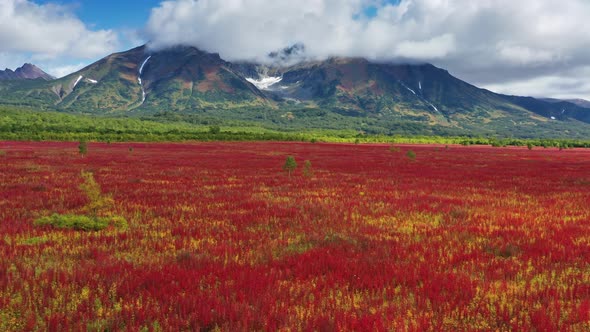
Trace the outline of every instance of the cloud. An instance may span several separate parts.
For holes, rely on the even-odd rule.
[[[193,45],[212,52],[218,52],[228,60],[263,58],[269,53],[302,41],[313,55],[324,55],[332,53],[348,52],[355,47],[349,43],[353,41],[345,35],[351,31],[359,30],[362,23],[352,20],[352,16],[361,12],[363,0],[302,0],[296,1],[228,0],[224,1],[210,0],[165,1],[153,10],[146,29],[154,47],[164,47],[177,44]]]
[[[341,56],[360,56],[378,60],[409,60],[431,62],[472,83],[489,87],[507,86],[539,79],[541,83],[521,86],[533,89],[550,78],[558,79],[583,78],[577,68],[587,67],[590,63],[590,2],[586,0],[555,1],[551,0],[403,0],[399,1],[369,0],[176,0],[163,2],[153,9],[145,31],[155,48],[179,44],[192,45],[211,52],[217,52],[227,60],[243,60],[264,59],[268,53],[298,42],[305,44],[307,56],[318,57]],[[554,95],[564,92],[566,88],[544,83],[545,92]],[[590,99],[590,87],[585,84],[583,90],[577,92]]]
[[[550,97],[566,99],[574,99],[586,96],[590,96],[587,91],[590,91],[590,80],[587,79],[590,77],[590,66],[578,68],[573,72],[569,71],[565,72],[559,72],[549,75],[542,75],[529,79],[517,80],[504,83],[494,83],[484,86],[493,91],[505,94],[538,97]]]
[[[437,37],[424,41],[404,41],[400,43],[396,50],[397,56],[416,59],[431,59],[442,58],[453,51],[455,48],[455,40],[453,35],[448,34]]]
[[[75,58],[91,58],[104,55],[108,52],[116,50],[119,46],[118,34],[112,30],[91,30],[80,20],[72,14],[71,8],[51,3],[42,5],[26,0],[0,0],[0,52],[16,54],[32,54],[32,59],[46,60],[64,56]]]
[[[47,67],[41,68],[47,71],[46,72],[53,76],[57,78],[60,78],[66,76],[79,70],[85,67],[88,64],[82,63],[77,63],[77,64],[55,65],[48,65]]]

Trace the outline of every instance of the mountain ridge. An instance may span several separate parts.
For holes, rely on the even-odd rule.
[[[566,102],[568,102],[584,108],[589,108],[590,110],[590,101],[583,99],[579,98],[575,99],[567,99],[547,98],[540,98],[541,100],[553,103]]]
[[[0,83],[0,100],[9,104],[23,104],[71,112],[141,116],[165,112],[221,119],[248,120],[287,127],[319,126],[348,128],[366,132],[393,134],[404,128],[414,128],[417,133],[476,133],[490,135],[534,135],[536,131],[558,135],[581,135],[590,132],[590,110],[568,102],[557,103],[523,97],[502,95],[480,88],[454,77],[446,70],[430,64],[407,64],[375,62],[362,58],[333,57],[325,60],[307,60],[283,65],[282,61],[301,52],[305,47],[299,46],[274,55],[281,61],[267,63],[232,63],[224,60],[217,54],[205,52],[194,47],[178,46],[161,50],[152,50],[144,45],[122,52],[114,53],[76,72],[56,80],[25,83]]]

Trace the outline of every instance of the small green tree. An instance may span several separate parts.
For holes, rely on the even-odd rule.
[[[219,126],[215,125],[209,127],[209,132],[210,134],[214,134],[215,135],[220,133],[221,132],[221,128]]]
[[[86,140],[80,140],[78,147],[80,155],[86,155],[88,150],[88,146]]]
[[[104,195],[101,193],[101,189],[99,185],[94,178],[93,173],[81,171],[81,176],[84,181],[79,187],[87,196],[89,201],[85,208],[85,209],[91,216],[96,217],[99,213],[108,211],[112,207],[114,203],[113,198],[109,195]]]
[[[297,164],[294,157],[292,156],[287,156],[287,157],[283,166],[283,170],[287,171],[290,177],[292,172],[296,169],[297,165]]]
[[[313,176],[312,164],[311,163],[309,160],[305,160],[304,162],[303,171],[304,176],[309,177]]]
[[[411,151],[413,150],[408,150],[406,154],[407,157],[411,160],[415,160],[416,156],[415,152]]]

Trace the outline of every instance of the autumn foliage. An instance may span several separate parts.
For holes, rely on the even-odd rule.
[[[547,149],[397,145],[394,152],[387,145],[286,143],[130,144],[110,144],[88,143],[89,154],[81,158],[76,143],[52,143],[0,142],[0,150],[7,152],[0,160],[0,331],[105,331],[213,330],[428,331],[531,331],[585,331],[590,330],[590,151]],[[53,215],[124,216],[129,227],[108,227],[94,232],[36,226],[34,220]],[[314,166],[293,169],[290,179],[282,168],[288,155]],[[102,206],[87,193],[92,191],[87,172],[91,172],[97,199],[108,197]]]
[[[87,197],[88,202],[81,210],[87,214],[59,214],[55,213],[50,216],[45,216],[35,220],[34,224],[38,226],[50,226],[55,228],[81,230],[88,231],[98,231],[110,226],[120,227],[124,228],[128,226],[124,217],[113,215],[110,211],[114,205],[114,201],[110,195],[102,193],[100,186],[96,182],[91,172],[87,172],[81,171],[81,176],[84,182],[78,187]]]

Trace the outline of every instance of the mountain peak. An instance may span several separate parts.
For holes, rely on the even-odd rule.
[[[7,68],[5,71],[0,70],[0,80],[15,80],[32,79],[36,79],[40,78],[47,81],[55,79],[54,77],[48,74],[33,64],[29,63],[25,63],[20,67],[13,71]]]

